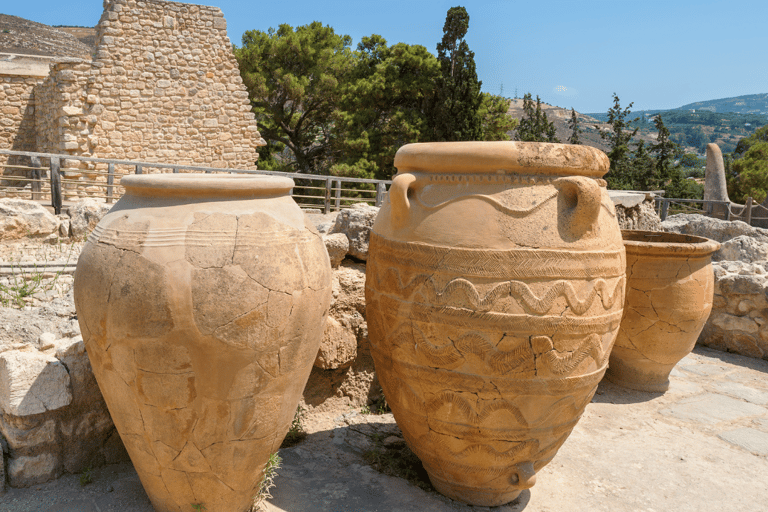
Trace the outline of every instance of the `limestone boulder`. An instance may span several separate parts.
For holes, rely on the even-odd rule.
[[[0,241],[15,240],[27,237],[43,238],[58,232],[61,221],[38,202],[3,197],[0,201]]]
[[[768,261],[768,241],[761,241],[749,235],[740,235],[723,243],[721,249],[718,251],[716,259],[720,261],[741,261],[751,263]]]
[[[713,310],[698,340],[698,344],[751,357],[768,359],[768,260],[759,262],[723,261],[712,263],[715,278]]]
[[[349,240],[344,233],[335,233],[322,237],[330,258],[331,266],[334,268],[338,267],[341,262],[346,256],[349,250],[350,245]]]
[[[321,344],[314,366],[321,369],[335,369],[344,368],[352,364],[357,355],[357,338],[354,332],[335,318],[329,316],[326,326]]]
[[[335,223],[339,212],[331,212],[327,214],[320,213],[320,210],[308,209],[310,210],[304,210],[305,217],[318,231],[322,235],[328,234]]]
[[[91,198],[87,198],[66,209],[67,213],[70,218],[69,235],[74,238],[79,239],[85,238],[96,226],[101,219],[110,210],[112,205],[101,202]]]
[[[0,354],[0,409],[7,414],[18,416],[34,415],[58,409],[69,405],[72,401],[72,396],[69,373],[63,364],[54,357],[42,354],[38,352],[12,350]]]
[[[348,255],[363,261],[367,260],[370,235],[370,231],[378,214],[379,208],[371,206],[366,203],[358,203],[348,209],[342,210],[338,215],[334,224],[329,233],[342,233],[346,235],[349,240],[349,248]]]
[[[609,195],[614,204],[617,218],[619,225],[622,230],[662,231],[661,220],[656,211],[652,195],[620,191],[609,191]]]
[[[740,236],[748,236],[759,242],[768,243],[768,229],[757,228],[740,221],[727,221],[696,214],[679,214],[668,217],[661,225],[665,231],[701,236],[723,243]]]

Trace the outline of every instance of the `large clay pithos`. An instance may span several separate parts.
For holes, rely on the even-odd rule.
[[[711,254],[721,246],[718,242],[701,237],[672,233],[622,230],[627,260],[627,287],[624,313],[616,343],[611,354],[606,379],[621,386],[648,392],[665,392],[669,386],[669,375],[674,366],[693,349],[711,311],[714,291],[714,276],[711,264]]]
[[[408,445],[421,460],[435,488],[448,497],[475,505],[492,506],[509,502],[535,483],[535,474],[554,457],[590,401],[603,374],[621,320],[625,281],[625,255],[614,209],[601,176],[609,169],[606,155],[592,147],[543,143],[503,142],[462,142],[405,145],[394,158],[398,172],[372,230],[367,267],[366,295],[369,332],[378,378]]]
[[[174,175],[133,175],[122,178],[126,193],[91,233],[78,262],[74,284],[78,318],[94,372],[116,426],[151,501],[158,512],[191,510],[195,504],[208,510],[240,512],[251,509],[268,457],[278,449],[289,427],[316,356],[330,302],[331,274],[329,259],[317,230],[306,224],[302,213],[289,194],[293,180],[273,177],[180,174]]]

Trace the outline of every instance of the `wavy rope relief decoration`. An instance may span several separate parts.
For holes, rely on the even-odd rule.
[[[376,275],[377,285],[384,289],[387,281],[394,282],[402,296],[407,297],[413,295],[418,289],[425,299],[437,305],[456,305],[456,296],[461,295],[473,309],[484,312],[491,311],[497,300],[511,296],[539,316],[549,312],[555,300],[561,296],[565,297],[568,305],[575,314],[582,315],[590,308],[596,296],[600,296],[603,306],[607,310],[613,307],[617,300],[623,301],[625,277],[621,276],[611,290],[611,285],[605,280],[600,278],[591,282],[592,288],[581,298],[571,282],[567,280],[555,281],[542,296],[537,296],[526,283],[519,281],[509,281],[497,284],[492,289],[482,296],[471,282],[463,278],[452,279],[441,290],[431,275],[417,274],[404,283],[397,268],[391,267],[384,272]]]

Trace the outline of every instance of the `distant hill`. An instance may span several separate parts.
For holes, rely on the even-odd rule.
[[[683,146],[686,151],[703,154],[707,143],[714,142],[718,144],[724,153],[732,152],[740,139],[750,135],[758,128],[768,124],[768,93],[690,103],[677,109],[634,111],[630,114],[629,119],[638,119],[633,125],[639,128],[638,136],[655,136],[656,130],[652,119],[660,113],[666,126],[670,131],[672,140]],[[607,122],[607,113],[591,113],[585,114],[602,122]]]
[[[93,52],[93,47],[83,43],[76,37],[62,30],[14,16],[0,14],[0,52],[17,54],[51,56],[90,58]]]
[[[759,114],[768,115],[768,93],[748,95],[736,97],[690,103],[675,110],[707,110],[713,112],[727,112],[747,114]]]

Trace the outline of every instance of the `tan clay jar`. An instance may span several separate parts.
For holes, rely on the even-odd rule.
[[[268,459],[279,447],[291,423],[317,353],[330,301],[332,272],[323,241],[288,194],[294,182],[285,178],[223,175],[160,174],[126,176],[121,181],[127,192],[92,232],[78,262],[73,286],[79,322],[94,372],[116,427],[156,511],[188,511],[193,504],[203,504],[208,511],[249,511]]]
[[[625,256],[615,212],[601,176],[609,169],[607,155],[591,147],[543,143],[505,142],[459,142],[405,145],[394,158],[398,171],[371,233],[366,285],[367,319],[377,375],[407,443],[423,463],[435,488],[448,497],[475,505],[494,506],[510,502],[535,483],[535,473],[552,460],[589,403],[604,372],[621,317],[624,297]]]
[[[721,247],[718,242],[695,236],[672,233],[622,230],[627,259],[627,287],[624,313],[616,343],[611,354],[606,378],[612,382],[633,389],[651,392],[665,392],[669,386],[669,375],[674,366],[693,349],[711,311],[714,291],[714,278],[710,256]]]

